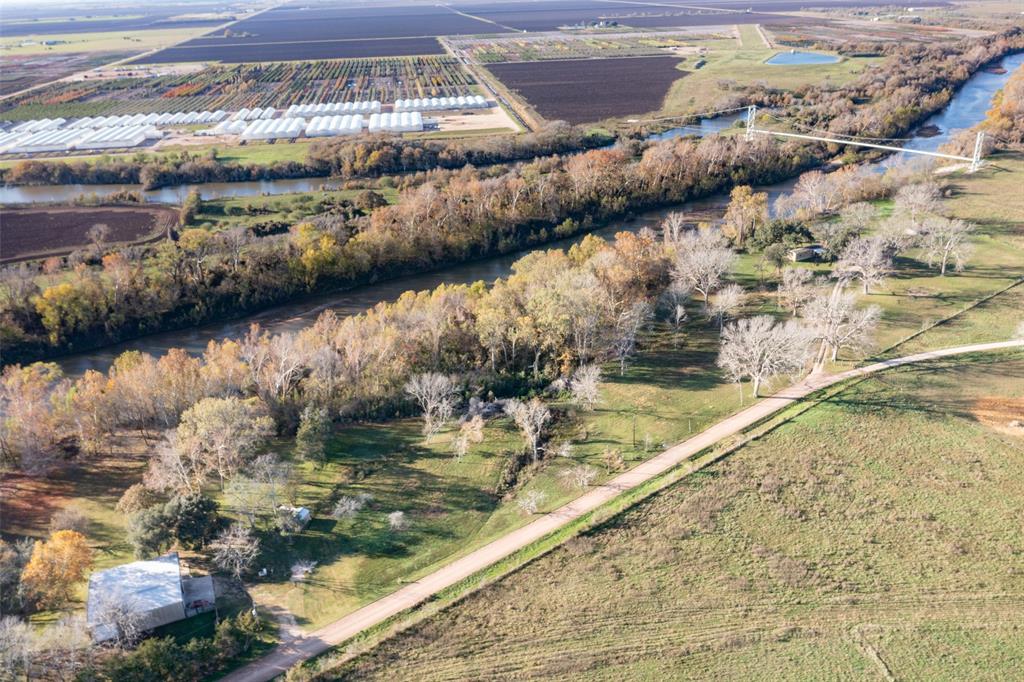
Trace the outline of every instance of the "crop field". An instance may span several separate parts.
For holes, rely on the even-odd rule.
[[[659,109],[670,86],[687,73],[676,69],[681,60],[668,56],[591,60],[575,60],[498,64],[487,67],[495,76],[519,95],[542,116],[549,120],[563,120],[573,123],[584,123],[633,114],[641,114]]]
[[[743,23],[769,23],[779,19],[774,15],[746,13],[748,6],[738,9],[727,5],[720,10],[710,6],[700,10],[681,2],[676,7],[672,3],[606,2],[594,0],[565,0],[540,4],[531,2],[510,2],[457,5],[456,9],[494,22],[500,25],[523,31],[553,31],[562,27],[583,26],[599,22],[614,22],[613,25],[641,28],[681,26],[707,26]]]
[[[656,33],[533,35],[488,39],[450,39],[449,44],[468,55],[473,60],[480,63],[520,62],[529,61],[665,55],[671,51],[680,53],[697,52],[701,41],[715,39],[726,39],[726,34],[664,33]]]
[[[442,54],[443,50],[435,37],[421,37],[417,38],[355,40],[330,40],[291,42],[241,42],[217,45],[187,44],[177,46],[137,59],[135,63],[145,64],[191,62],[197,61],[231,63],[260,62],[284,60],[319,60],[365,57],[405,56]]]
[[[731,679],[1014,679],[1024,664],[1024,578],[1016,567],[1024,535],[1018,511],[1024,504],[1024,428],[1010,426],[1024,411],[1024,356],[1020,352],[997,356],[977,356],[900,369],[853,384],[713,465],[387,641],[331,675],[331,679]]]
[[[74,53],[43,55],[15,56],[4,56],[0,70],[0,95],[7,95],[36,85],[54,80],[128,56],[130,53]]]
[[[190,28],[171,28],[159,30],[59,34],[47,35],[44,40],[25,40],[17,38],[4,38],[0,43],[0,64],[6,64],[7,59],[14,57],[57,55],[71,53],[106,53],[125,52],[135,54],[168,46],[188,39],[200,33],[204,29]]]
[[[878,42],[927,42],[931,44],[956,40],[963,37],[959,31],[948,27],[862,21],[822,21],[816,23],[798,22],[793,23],[779,22],[766,29],[777,44],[789,47],[812,47],[817,45],[855,43],[867,41]]]
[[[147,7],[144,14],[127,14],[120,16],[102,16],[74,18],[58,18],[38,20],[5,18],[0,33],[1,37],[89,33],[118,32],[137,32],[156,29],[156,30],[197,27],[210,27],[230,21],[230,16],[177,16],[180,12],[180,6],[164,10]],[[198,5],[190,5],[188,10],[200,12],[205,8]]]
[[[234,24],[229,29],[197,38],[175,47],[140,59],[140,63],[203,61],[218,61],[232,63],[264,61],[437,54],[442,52],[435,36],[450,34],[489,34],[505,32],[509,29],[462,15],[440,6],[372,7],[313,6],[301,7],[280,7]]]
[[[0,103],[4,118],[20,119],[41,116],[77,116],[170,111],[235,110],[245,107],[267,107],[284,108],[292,104],[365,100],[393,101],[400,98],[468,95],[475,82],[455,58],[444,56],[401,57],[218,66],[207,67],[198,72],[149,77],[59,83]]]
[[[4,208],[3,213],[3,238],[0,242],[0,262],[11,262],[29,258],[66,254],[91,242],[87,234],[95,225],[102,224],[110,228],[105,243],[131,243],[162,234],[168,226],[176,224],[177,212],[173,208],[153,206],[125,207],[93,207],[70,207],[22,208]]]

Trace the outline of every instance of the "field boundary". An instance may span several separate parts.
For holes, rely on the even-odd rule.
[[[762,436],[843,389],[848,384],[892,368],[957,355],[1024,348],[1024,339],[992,343],[952,347],[887,360],[832,375],[814,374],[721,421],[626,472],[598,486],[565,505],[414,582],[314,632],[306,638],[224,678],[232,682],[254,682],[272,679],[305,660],[345,647],[341,660],[331,659],[327,666],[340,665],[392,630],[405,627],[496,579],[532,561],[580,532],[605,521],[661,489],[727,455],[741,445]],[[504,546],[521,540],[523,544],[505,551]],[[424,604],[436,606],[434,610],[423,609]]]

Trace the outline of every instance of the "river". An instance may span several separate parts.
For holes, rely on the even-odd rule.
[[[63,357],[57,361],[68,376],[77,376],[89,369],[105,371],[117,355],[128,350],[138,350],[158,356],[174,346],[193,353],[200,353],[210,341],[242,336],[254,321],[270,332],[296,331],[311,324],[322,311],[330,309],[341,315],[357,314],[382,301],[393,301],[405,291],[431,289],[442,283],[452,284],[469,283],[481,280],[489,283],[509,274],[512,263],[526,252],[519,252],[445,268],[437,271],[364,286],[345,291],[319,295],[234,320],[213,323],[185,330],[159,333],[92,351]],[[1013,71],[1024,64],[1024,52],[1004,58],[1002,64],[1008,73],[1002,74],[978,72],[957,93],[945,110],[929,118],[922,126],[935,125],[941,129],[940,135],[914,139],[909,145],[916,149],[935,150],[959,130],[971,127],[983,120],[993,96]],[[725,196],[717,196],[675,207],[645,212],[628,221],[616,221],[596,231],[597,235],[609,237],[622,230],[637,231],[642,227],[656,227],[668,211],[679,210],[689,213],[714,210],[724,204]],[[796,181],[792,180],[758,189],[769,193],[770,203],[782,193],[790,190]],[[544,245],[538,248],[565,248],[582,237]],[[898,163],[904,154],[896,154],[882,164]],[[319,186],[323,179],[307,180]],[[721,120],[715,127],[727,124]]]

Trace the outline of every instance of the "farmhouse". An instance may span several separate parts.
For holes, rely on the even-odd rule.
[[[87,622],[95,642],[109,641],[119,636],[118,618],[131,617],[140,631],[145,631],[213,610],[215,598],[212,577],[206,576],[194,578],[181,576],[178,553],[174,552],[154,559],[139,561],[92,573],[89,581],[87,611]]]

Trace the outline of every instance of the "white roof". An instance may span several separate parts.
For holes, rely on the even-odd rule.
[[[94,620],[100,615],[97,611],[109,595],[120,595],[140,613],[147,613],[164,607],[182,603],[183,599],[178,556],[176,552],[153,559],[138,561],[95,572],[89,577],[87,620],[90,625],[101,625]]]

